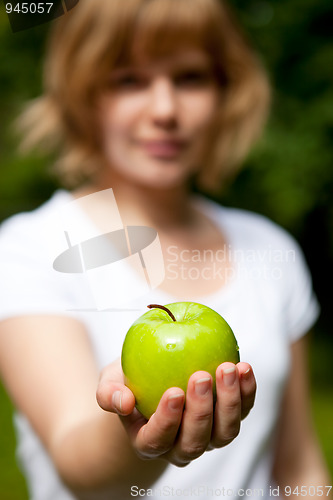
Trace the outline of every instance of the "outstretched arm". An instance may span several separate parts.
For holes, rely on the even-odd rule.
[[[0,373],[9,394],[18,410],[25,414],[50,455],[62,480],[75,492],[76,497],[98,500],[104,498],[103,491],[108,492],[107,498],[125,498],[129,491],[128,485],[142,482],[143,487],[148,487],[164,470],[166,463],[157,460],[150,464],[138,458],[117,415],[105,412],[98,405],[96,399],[96,390],[99,374],[85,327],[78,321],[67,317],[45,315],[18,317],[0,322]]]
[[[211,386],[211,376],[205,372],[197,372],[191,377],[184,409],[184,393],[178,388],[171,388],[164,395],[156,412],[148,422],[134,409],[134,398],[129,389],[124,386],[119,361],[111,365],[104,370],[98,384],[99,375],[86,330],[80,322],[66,317],[45,315],[20,317],[6,320],[0,323],[0,370],[5,384],[17,408],[25,414],[47,449],[62,479],[75,493],[76,497],[85,500],[101,500],[105,498],[130,498],[130,486],[136,483],[146,489],[157,479],[170,461],[182,467],[210,448],[224,446],[234,439],[239,432],[240,422],[253,405],[255,390],[255,380],[251,367],[246,363],[220,365],[217,372],[217,402],[214,410]],[[97,397],[104,411],[96,402],[96,389],[98,385]]]

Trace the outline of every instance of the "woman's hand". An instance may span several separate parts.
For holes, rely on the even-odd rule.
[[[115,413],[119,415],[137,453],[142,459],[163,458],[178,466],[184,466],[208,450],[225,446],[235,439],[239,432],[241,420],[246,417],[254,404],[256,389],[256,383],[252,368],[248,363],[241,362],[236,365],[228,362],[223,363],[216,369],[216,405],[213,404],[212,377],[208,372],[202,371],[195,372],[190,378],[187,386],[186,401],[184,391],[176,387],[169,388],[163,395],[156,411],[147,421],[135,407],[135,397],[128,387],[124,386],[124,380],[119,359],[102,370],[97,392],[97,401],[104,410]]]

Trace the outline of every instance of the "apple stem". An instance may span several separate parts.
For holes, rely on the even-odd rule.
[[[166,311],[173,321],[176,322],[176,319],[172,312],[166,307],[162,305],[155,304],[151,304],[147,306],[149,309],[154,308],[158,308],[163,310]]]

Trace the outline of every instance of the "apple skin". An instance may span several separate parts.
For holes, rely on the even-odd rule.
[[[199,370],[209,371],[213,378],[213,386],[215,395],[215,371],[220,364],[226,361],[239,363],[239,350],[236,339],[232,330],[226,321],[217,312],[202,304],[191,302],[177,302],[164,306],[172,312],[176,320],[172,319],[166,311],[158,308],[152,308],[137,319],[128,330],[123,345],[121,359],[126,384],[131,390],[135,396],[137,409],[148,419],[154,413],[163,394],[169,387],[180,387],[186,392],[188,380],[193,373]]]

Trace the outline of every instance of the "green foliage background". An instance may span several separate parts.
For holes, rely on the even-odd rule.
[[[331,424],[333,413],[331,366],[332,346],[333,210],[333,5],[331,0],[232,0],[233,5],[250,38],[261,54],[274,88],[274,98],[271,116],[265,135],[247,160],[244,169],[233,184],[226,189],[220,200],[224,204],[242,207],[265,214],[291,232],[301,243],[313,275],[314,286],[322,306],[322,315],[315,329],[314,341],[310,359],[314,417],[318,433],[333,475],[333,432]],[[39,94],[41,89],[41,61],[48,24],[13,34],[2,4],[0,4],[0,156],[0,220],[16,212],[34,208],[48,198],[57,185],[47,172],[52,159],[33,155],[23,158],[16,154],[17,141],[12,132],[12,122],[26,100]],[[27,499],[24,481],[15,464],[14,455],[14,438],[11,422],[12,408],[4,389],[0,387],[0,497],[9,500]]]

